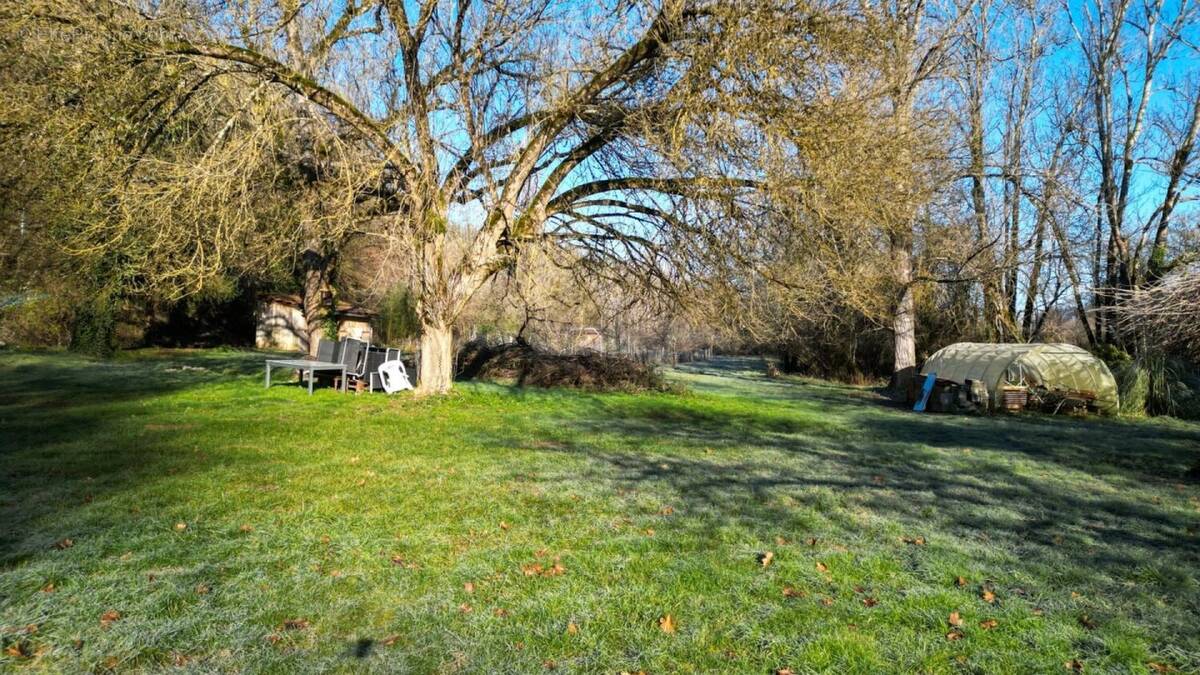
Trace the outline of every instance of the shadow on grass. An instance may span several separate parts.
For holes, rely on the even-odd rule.
[[[195,423],[182,418],[179,423],[143,424],[141,415],[154,415],[160,420],[165,406],[143,407],[143,403],[164,395],[262,373],[262,353],[236,351],[147,351],[121,354],[116,360],[100,361],[65,353],[0,353],[0,566],[10,566],[48,549],[64,532],[67,522],[88,522],[88,507],[97,496],[117,496],[127,488],[167,476],[176,476],[196,469],[196,449],[187,437]]]
[[[1200,502],[1185,503],[1183,477],[1200,452],[1200,429],[1175,423],[1044,417],[972,417],[916,414],[875,403],[871,392],[817,384],[760,380],[736,363],[728,367],[740,382],[767,389],[766,402],[749,404],[730,391],[729,404],[664,397],[596,401],[592,413],[569,422],[564,441],[544,447],[587,457],[591,479],[620,493],[647,490],[673,495],[675,509],[690,516],[673,525],[698,533],[736,525],[770,541],[777,535],[863,536],[864,521],[912,536],[920,535],[978,561],[982,557],[1000,568],[1018,569],[1046,592],[1083,584],[1115,599],[1112,615],[1143,614],[1141,604],[1161,603],[1175,609],[1139,619],[1167,642],[1200,649],[1200,636],[1178,624],[1200,606]]]

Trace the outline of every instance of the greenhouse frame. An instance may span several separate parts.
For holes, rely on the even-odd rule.
[[[963,385],[969,380],[977,380],[986,384],[993,409],[1001,405],[1003,386],[1043,387],[1054,392],[1087,392],[1095,396],[1094,406],[1103,413],[1114,414],[1119,410],[1118,385],[1106,364],[1086,350],[1070,344],[1052,343],[1018,344],[955,343],[936,352],[927,360],[920,371],[923,376],[935,372],[937,380],[947,380]]]

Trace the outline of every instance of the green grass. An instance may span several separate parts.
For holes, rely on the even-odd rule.
[[[0,353],[0,647],[0,669],[495,672],[525,671],[770,672],[1064,672],[1064,663],[1078,659],[1089,672],[1146,672],[1150,662],[1200,672],[1200,486],[1180,479],[1200,451],[1200,426],[1176,422],[919,415],[888,405],[868,390],[809,381],[763,379],[748,361],[721,361],[678,372],[691,394],[600,395],[469,384],[438,400],[303,391],[292,384],[262,388],[260,354],[215,352],[139,352],[108,363],[57,354]],[[557,562],[563,573],[526,575],[523,568]],[[962,616],[961,639],[947,640],[951,611]],[[677,622],[673,635],[658,628],[667,613]]]

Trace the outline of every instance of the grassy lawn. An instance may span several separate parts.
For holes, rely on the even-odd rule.
[[[886,405],[868,390],[807,381],[763,379],[751,360],[714,362],[678,372],[690,394],[596,395],[466,384],[445,400],[306,392],[291,384],[262,388],[260,354],[215,352],[139,352],[109,363],[62,355],[0,354],[0,667],[56,670],[456,671],[733,672],[816,671],[1061,672],[1075,661],[1089,672],[1200,671],[1200,486],[1180,479],[1200,453],[1200,426],[1174,422],[918,415]]]

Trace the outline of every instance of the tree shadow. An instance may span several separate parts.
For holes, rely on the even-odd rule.
[[[547,447],[550,451],[583,455],[588,475],[580,478],[620,493],[648,490],[669,495],[683,517],[671,525],[700,535],[733,525],[755,533],[766,543],[779,533],[818,532],[844,537],[869,536],[857,514],[890,530],[928,537],[966,557],[994,564],[1018,570],[1045,594],[1081,582],[1125,602],[1164,603],[1175,609],[1135,619],[1178,643],[1200,649],[1200,637],[1177,624],[1200,605],[1200,501],[1182,479],[1200,449],[1200,429],[1183,423],[1062,418],[1036,415],[979,417],[917,414],[874,403],[871,392],[801,383],[786,385],[771,381],[766,402],[719,404],[666,397],[593,401],[588,414],[569,422],[562,441]]]
[[[262,372],[264,353],[237,351],[145,350],[121,355],[113,360],[95,360],[60,352],[31,354],[10,352],[0,355],[0,486],[0,566],[7,567],[44,552],[62,538],[76,538],[78,531],[102,530],[106,525],[92,503],[99,497],[119,495],[128,488],[201,470],[196,460],[197,446],[191,436],[199,431],[188,420],[162,422],[163,405],[144,409],[143,403],[162,396],[239,380]]]

